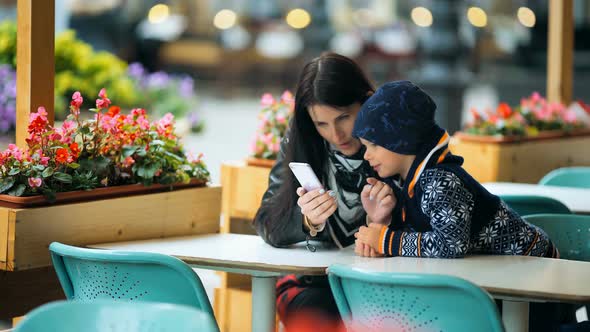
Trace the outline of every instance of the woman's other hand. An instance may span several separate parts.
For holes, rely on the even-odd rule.
[[[315,226],[318,226],[325,223],[330,216],[337,210],[337,202],[336,193],[333,191],[326,191],[323,189],[318,189],[308,192],[304,188],[299,187],[296,192],[299,197],[297,204],[301,209],[301,213],[306,216],[310,223]]]
[[[384,225],[388,225],[391,220],[391,214],[397,202],[396,198],[391,187],[375,178],[367,178],[368,185],[365,185],[361,193],[361,198],[362,204],[369,218],[372,222]]]

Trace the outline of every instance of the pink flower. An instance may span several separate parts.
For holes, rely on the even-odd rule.
[[[75,129],[76,123],[72,121],[68,120],[65,120],[62,125],[62,129],[64,133],[68,133]]]
[[[272,147],[271,151],[275,153],[278,153],[280,149],[280,144],[281,143],[277,142],[273,144]]]
[[[268,133],[262,136],[262,142],[268,145],[269,144],[272,142],[274,135],[272,133]]]
[[[104,98],[102,99],[97,99],[96,102],[96,107],[100,109],[104,108],[108,108],[111,102],[108,98]]]
[[[531,99],[533,102],[537,102],[542,100],[543,99],[538,92],[537,93],[536,91],[531,94]]]
[[[47,120],[47,116],[48,114],[46,110],[43,106],[39,106],[37,110],[37,114],[41,117],[42,117],[42,119],[46,121]]]
[[[273,105],[275,102],[274,98],[270,93],[266,93],[262,96],[261,101],[262,106],[267,107]]]
[[[290,105],[294,103],[294,97],[292,93],[286,89],[281,96],[281,101],[286,104]]]
[[[284,124],[286,121],[286,117],[282,114],[278,114],[276,117],[277,122],[281,124]]]
[[[575,123],[577,121],[577,117],[575,112],[572,110],[568,110],[563,113],[563,119],[566,123],[571,124]]]
[[[72,96],[72,100],[70,104],[71,104],[77,111],[79,115],[79,109],[80,107],[83,103],[83,99],[79,91],[76,91]]]
[[[186,156],[189,163],[199,163],[201,162],[204,155],[203,153],[199,153],[196,158],[192,153],[188,153]]]
[[[106,90],[107,89],[103,88],[99,91],[99,97],[103,99],[107,99],[108,98],[107,95]]]
[[[31,188],[37,188],[41,186],[43,181],[42,180],[41,178],[35,178],[32,177],[28,178],[28,183]]]
[[[136,121],[139,126],[141,130],[145,130],[149,129],[150,124],[148,120],[147,120],[145,116],[139,116]]]

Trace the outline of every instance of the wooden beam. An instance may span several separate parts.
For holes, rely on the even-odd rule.
[[[24,147],[26,143],[28,119],[31,112],[36,112],[39,106],[44,106],[48,113],[50,124],[54,122],[54,75],[55,71],[54,44],[55,0],[18,0],[17,5],[17,77],[16,124],[16,142],[19,147]]]
[[[573,7],[573,0],[549,0],[549,7],[548,48],[547,71],[547,96],[549,101],[554,102],[561,102],[567,105],[571,102],[572,98],[573,80],[573,38],[574,30]]]

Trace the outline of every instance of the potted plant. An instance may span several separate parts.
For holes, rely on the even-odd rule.
[[[258,128],[252,140],[250,148],[251,155],[247,161],[248,165],[267,167],[272,167],[279,153],[281,140],[284,136],[287,130],[290,119],[293,113],[294,103],[293,95],[289,91],[285,91],[277,101],[269,92],[264,94],[261,99],[261,104],[263,107],[258,116]]]
[[[567,166],[586,165],[590,164],[590,157],[581,151],[590,144],[590,107],[580,101],[568,107],[560,103],[551,103],[536,92],[527,98],[523,98],[518,106],[512,107],[503,102],[493,111],[487,110],[482,112],[475,109],[470,110],[472,119],[462,131],[455,133],[451,143],[451,151],[465,157],[464,167],[480,182],[503,181],[536,183],[544,175],[555,168]]]
[[[70,114],[60,127],[49,126],[46,110],[41,106],[36,113],[30,114],[27,145],[23,150],[11,143],[6,151],[0,153],[0,204],[12,207],[20,207],[94,199],[105,196],[162,191],[172,187],[204,186],[209,178],[209,173],[200,155],[196,158],[186,155],[174,131],[174,117],[169,113],[159,120],[150,123],[144,109],[133,109],[127,114],[123,114],[118,106],[112,106],[105,89],[101,89],[95,108],[89,110],[95,115],[87,120],[81,120],[80,109],[84,99],[79,92],[74,92],[70,105]]]
[[[538,93],[534,92],[530,97],[521,99],[520,105],[512,107],[505,103],[500,103],[494,112],[487,110],[483,112],[476,109],[470,109],[472,119],[462,131],[455,135],[465,140],[485,142],[509,142],[550,138],[588,133],[588,127],[590,123],[590,108],[580,101],[567,108],[561,103],[550,103]]]

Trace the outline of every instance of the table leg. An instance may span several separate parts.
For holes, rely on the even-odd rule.
[[[502,318],[505,328],[507,332],[528,332],[529,328],[529,302],[517,302],[513,301],[503,300],[502,305]]]
[[[264,277],[252,276],[252,331],[261,332],[275,332],[276,302],[276,292],[275,290],[277,278],[275,277]]]

